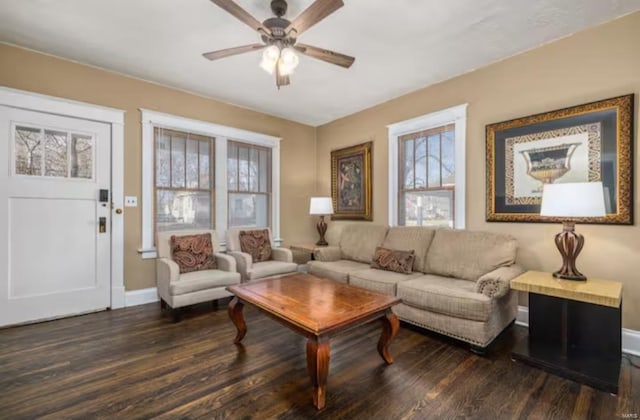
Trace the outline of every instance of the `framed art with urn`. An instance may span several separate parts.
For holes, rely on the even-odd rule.
[[[372,141],[354,146],[331,151],[331,185],[334,214],[331,216],[332,220],[373,220],[372,212],[371,157]]]
[[[486,220],[490,222],[556,222],[553,218],[539,216],[543,185],[549,183],[602,182],[604,189],[606,216],[580,221],[587,223],[612,224],[633,224],[633,144],[634,94],[622,96],[493,124],[486,125],[487,181]]]

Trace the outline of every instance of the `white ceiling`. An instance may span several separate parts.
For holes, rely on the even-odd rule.
[[[639,0],[345,0],[345,6],[300,36],[300,41],[357,57],[354,66],[345,69],[303,56],[289,86],[276,90],[274,78],[258,67],[261,52],[254,52],[210,62],[200,55],[204,52],[258,42],[260,37],[248,27],[207,0],[0,0],[0,42],[7,42],[181,89],[314,126],[325,123],[570,34],[640,9]],[[261,21],[271,16],[268,0],[237,0],[238,4]],[[289,0],[288,19],[296,17],[313,0]]]

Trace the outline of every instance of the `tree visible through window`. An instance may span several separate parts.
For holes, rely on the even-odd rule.
[[[214,205],[213,158],[213,138],[194,134],[159,128],[154,128],[155,146],[155,176],[156,216],[155,220],[156,232],[161,231],[187,229],[213,229]]]
[[[14,144],[15,174],[20,175],[26,175],[51,177],[92,179],[93,175],[93,137],[88,135],[34,127],[16,126],[14,133]]]
[[[454,124],[399,136],[398,140],[399,152],[398,224],[409,226],[435,225],[454,227],[455,157],[455,143]]]
[[[269,148],[229,141],[228,146],[227,173],[228,193],[228,209],[229,227],[268,227],[270,218],[271,184],[271,152]]]

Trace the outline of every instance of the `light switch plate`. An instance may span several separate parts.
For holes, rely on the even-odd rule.
[[[125,196],[125,207],[137,207],[137,197],[135,196]]]

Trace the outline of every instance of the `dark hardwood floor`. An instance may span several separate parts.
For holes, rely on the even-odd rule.
[[[241,419],[264,418],[301,419],[311,418],[354,419],[464,418],[485,419],[521,418],[546,419],[592,418],[596,419],[637,418],[640,413],[640,373],[637,367],[640,358],[624,356],[622,364],[619,396],[614,396],[512,361],[509,352],[514,342],[526,332],[521,327],[511,326],[494,344],[487,356],[478,356],[451,340],[403,325],[391,345],[395,364],[386,366],[375,349],[381,326],[376,322],[332,339],[326,408],[318,412],[313,406],[309,379],[306,369],[304,338],[250,308],[245,308],[248,331],[242,346],[232,345],[236,330],[228,318],[225,301],[217,311],[206,305],[187,310],[181,323],[172,323],[170,315],[161,315],[158,303],[0,330],[0,419],[65,418],[200,418]]]

